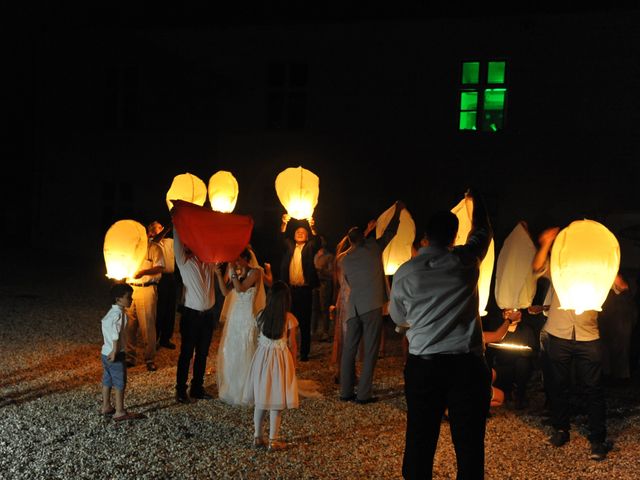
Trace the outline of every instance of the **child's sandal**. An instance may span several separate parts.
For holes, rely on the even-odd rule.
[[[263,448],[267,447],[266,441],[265,441],[263,437],[254,437],[253,444],[254,448]]]
[[[270,452],[283,450],[287,448],[287,443],[284,441],[280,439],[271,439],[269,440],[268,451]]]

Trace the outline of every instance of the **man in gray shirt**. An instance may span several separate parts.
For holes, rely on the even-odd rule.
[[[426,226],[427,245],[419,249],[417,256],[400,266],[394,277],[391,292],[390,315],[395,323],[408,328],[409,351],[404,371],[407,406],[407,423],[406,442],[403,463],[403,474],[406,479],[432,478],[433,460],[437,445],[442,417],[447,407],[452,438],[457,458],[458,478],[484,478],[484,437],[491,392],[491,375],[485,360],[479,311],[478,289],[479,267],[493,237],[483,200],[469,191],[465,197],[474,204],[471,232],[465,245],[452,247],[458,228],[458,218],[449,211],[438,212],[431,217]]]

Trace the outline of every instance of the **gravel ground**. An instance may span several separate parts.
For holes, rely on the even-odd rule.
[[[381,402],[364,406],[338,401],[329,360],[330,344],[314,344],[311,361],[300,366],[298,377],[318,386],[319,396],[302,399],[299,409],[284,412],[282,433],[291,444],[287,451],[272,453],[252,449],[252,409],[228,406],[216,399],[186,406],[175,403],[173,396],[177,351],[159,350],[157,372],[147,372],[143,365],[130,370],[126,402],[128,410],[144,414],[146,419],[118,424],[99,415],[101,370],[99,352],[101,344],[100,319],[108,309],[108,283],[102,276],[102,266],[59,258],[52,263],[38,260],[49,257],[38,252],[14,252],[13,257],[1,259],[6,269],[0,282],[0,479],[108,478],[115,479],[295,478],[324,479],[400,479],[406,407],[402,391],[402,363],[398,338],[389,330],[387,356],[378,361],[374,389]],[[608,427],[616,446],[605,462],[590,461],[583,416],[576,416],[571,441],[559,450],[546,445],[544,441],[550,431],[537,414],[543,401],[538,377],[532,383],[530,410],[516,411],[507,406],[493,411],[486,428],[486,479],[640,479],[640,383],[635,379],[631,386],[608,390]],[[435,460],[434,478],[455,478],[455,457],[448,428],[444,423]],[[212,343],[205,386],[215,394],[215,356],[220,332],[218,328]]]

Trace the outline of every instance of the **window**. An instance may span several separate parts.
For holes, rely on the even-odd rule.
[[[500,60],[492,60],[487,62],[475,61],[463,62],[461,74],[459,130],[478,130],[488,132],[494,132],[503,130],[505,121],[505,110],[507,93],[506,82],[506,61]]]
[[[306,121],[308,76],[308,66],[304,63],[293,63],[271,62],[267,68],[267,128],[282,129],[293,129],[304,128]]]

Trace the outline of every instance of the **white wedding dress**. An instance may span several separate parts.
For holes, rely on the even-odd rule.
[[[233,405],[241,405],[244,386],[257,344],[258,330],[254,313],[254,298],[256,294],[256,287],[252,286],[244,292],[233,291],[228,294],[235,297],[229,307],[220,342],[217,358],[217,381],[219,398],[226,403]]]

